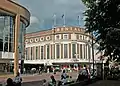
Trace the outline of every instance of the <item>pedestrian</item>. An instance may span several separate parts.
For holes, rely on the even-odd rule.
[[[43,81],[43,86],[48,86],[45,79]]]
[[[50,77],[51,79],[49,83],[48,86],[56,86],[56,81],[53,75]]]
[[[64,85],[67,81],[67,75],[64,69],[63,72],[61,76],[61,79]]]
[[[15,84],[14,84],[12,79],[10,78],[8,78],[7,81],[7,85],[5,86],[15,86]]]
[[[67,75],[64,69],[63,72],[61,76],[61,80],[64,79],[66,79]]]
[[[61,86],[62,85],[62,81],[58,81],[58,86]]]
[[[23,71],[23,74],[26,74],[26,69],[24,67]]]
[[[22,78],[21,79],[20,74],[19,71],[14,79],[14,83],[15,81],[16,86],[21,86]]]

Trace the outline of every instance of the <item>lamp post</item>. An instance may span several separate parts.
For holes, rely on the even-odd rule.
[[[94,49],[93,38],[93,31],[92,33],[92,54],[93,66],[93,75],[94,73]]]
[[[88,40],[88,50],[89,62],[89,70],[90,72],[90,67],[91,65],[90,60],[91,56],[90,51],[91,45],[90,47],[91,43],[90,45],[90,40]]]

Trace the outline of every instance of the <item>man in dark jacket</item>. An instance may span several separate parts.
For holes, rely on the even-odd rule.
[[[7,85],[5,86],[15,86],[15,84],[14,84],[12,79],[10,78],[8,78],[7,81]]]

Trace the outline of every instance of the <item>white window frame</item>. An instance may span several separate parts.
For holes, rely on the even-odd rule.
[[[35,38],[35,42],[39,42],[39,38]]]
[[[50,40],[50,36],[46,36],[46,40]]]
[[[43,41],[44,41],[44,37],[40,37],[40,41]],[[42,39],[43,39],[43,40],[42,40]]]
[[[63,39],[68,39],[68,34],[63,34]],[[64,37],[67,36],[67,38]]]
[[[83,40],[83,35],[79,35],[79,39],[82,40]]]
[[[30,43],[33,43],[33,39],[30,39]]]

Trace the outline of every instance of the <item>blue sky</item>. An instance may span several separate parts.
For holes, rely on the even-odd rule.
[[[84,12],[86,8],[85,7],[81,1],[82,0],[18,0],[20,4],[21,4],[27,8],[30,11],[31,15],[31,19],[30,17],[31,22],[30,26],[27,29],[27,31],[28,33],[38,31],[52,28],[53,22],[53,17],[54,13],[56,16],[56,20],[57,26],[61,26],[63,25],[63,21],[62,16],[65,12],[66,26],[78,26],[78,16],[80,16],[80,24],[83,28],[84,23],[83,18],[83,12]]]

